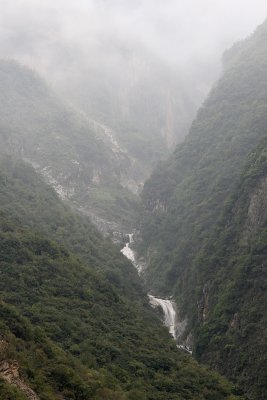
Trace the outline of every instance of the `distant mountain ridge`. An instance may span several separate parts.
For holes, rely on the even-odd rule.
[[[81,112],[70,107],[59,98],[36,73],[12,61],[0,61],[0,152],[18,155],[35,167],[56,190],[61,197],[68,201],[74,206],[82,209],[93,217],[107,222],[107,227],[102,228],[107,230],[110,222],[111,230],[116,228],[116,220],[119,226],[130,224],[136,205],[136,199],[133,192],[137,192],[145,177],[144,173],[133,158],[116,144],[107,128],[89,118]],[[121,202],[119,211],[116,202]]]

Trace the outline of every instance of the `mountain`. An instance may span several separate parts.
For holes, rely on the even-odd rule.
[[[139,167],[135,159],[119,146],[107,128],[85,116],[81,111],[73,109],[55,94],[49,87],[35,72],[12,61],[5,61],[1,60],[0,68],[0,152],[18,155],[35,167],[56,190],[61,197],[70,202],[71,205],[82,210],[91,216],[102,230],[106,231],[119,229],[123,230],[130,225],[137,207],[137,199],[136,194],[144,179],[144,173]]]
[[[63,399],[84,400],[88,399],[99,400],[109,399],[124,400],[226,399],[230,400],[239,399],[233,387],[223,378],[206,367],[199,365],[189,356],[177,349],[166,328],[160,325],[154,311],[149,307],[147,298],[134,268],[111,242],[100,235],[88,219],[74,212],[56,196],[54,190],[47,186],[31,167],[9,157],[1,158],[0,169],[0,268],[1,273],[0,296],[0,397],[4,400],[50,400]]]
[[[159,160],[166,157],[186,135],[200,103],[203,97],[204,88],[200,89],[201,85],[205,86],[203,82],[199,82],[199,87],[189,79],[181,78],[178,71],[169,65],[147,49],[140,46],[132,47],[127,43],[122,42],[116,46],[106,47],[104,56],[95,62],[88,64],[83,59],[79,73],[70,74],[66,84],[65,80],[54,80],[55,87],[89,116],[112,128],[115,139],[138,161],[144,170],[150,172]],[[48,76],[48,80],[53,80],[53,76]]]
[[[198,308],[198,318],[201,322],[201,326],[198,331],[195,351],[198,359],[217,367],[217,369],[229,376],[233,376],[240,386],[245,387],[250,398],[262,399],[266,398],[266,334],[267,320],[266,316],[267,298],[266,294],[267,284],[266,274],[267,262],[267,143],[266,138],[248,157],[244,170],[235,190],[225,206],[219,222],[211,233],[196,261],[195,268],[199,274],[200,287],[204,288],[202,298]]]
[[[249,399],[265,400],[267,396],[266,375],[266,275],[266,148],[267,124],[267,21],[251,37],[233,46],[224,56],[224,73],[199,111],[188,136],[169,159],[158,167],[145,185],[142,196],[143,208],[140,226],[142,240],[139,244],[139,254],[146,259],[147,267],[144,273],[149,289],[156,294],[173,295],[178,305],[180,317],[187,325],[183,339],[193,343],[193,353],[198,359],[208,363],[244,388]]]

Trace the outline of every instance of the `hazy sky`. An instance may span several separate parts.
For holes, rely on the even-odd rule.
[[[172,66],[182,76],[193,74],[196,80],[202,75],[211,73],[211,82],[217,75],[223,50],[232,45],[232,43],[249,35],[267,17],[267,0],[0,0],[0,48],[2,56],[16,57],[28,63],[33,63],[44,72],[58,77],[69,69],[75,74],[84,63],[101,67],[108,61],[110,65],[120,65],[121,55],[140,47]]]
[[[255,27],[263,21],[267,15],[267,0],[262,0],[0,0],[1,48],[6,47],[10,40],[18,44],[23,43],[23,51],[30,53],[34,50],[31,43],[26,44],[27,37],[34,36],[41,46],[39,51],[48,51],[59,42],[67,40],[74,47],[78,45],[85,52],[90,48],[100,48],[108,43],[112,46],[117,41],[133,43],[140,42],[156,53],[170,61],[180,64],[185,64],[198,53],[203,58],[218,54],[234,41],[244,37],[253,31]]]

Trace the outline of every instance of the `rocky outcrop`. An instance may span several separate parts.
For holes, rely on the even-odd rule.
[[[19,371],[19,366],[17,361],[7,361],[5,360],[0,362],[0,376],[3,380],[9,384],[15,385],[29,400],[40,400],[40,399],[37,395],[23,380],[20,376]]]
[[[247,229],[248,232],[254,232],[259,227],[263,225],[266,218],[267,210],[267,176],[261,182],[257,189],[254,192],[251,197],[249,206],[248,210]]]

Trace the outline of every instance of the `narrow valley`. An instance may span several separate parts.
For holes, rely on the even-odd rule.
[[[228,0],[105,1],[93,0],[1,0],[0,5],[0,385],[0,400],[267,400],[267,23],[267,2],[263,0],[232,1]]]

